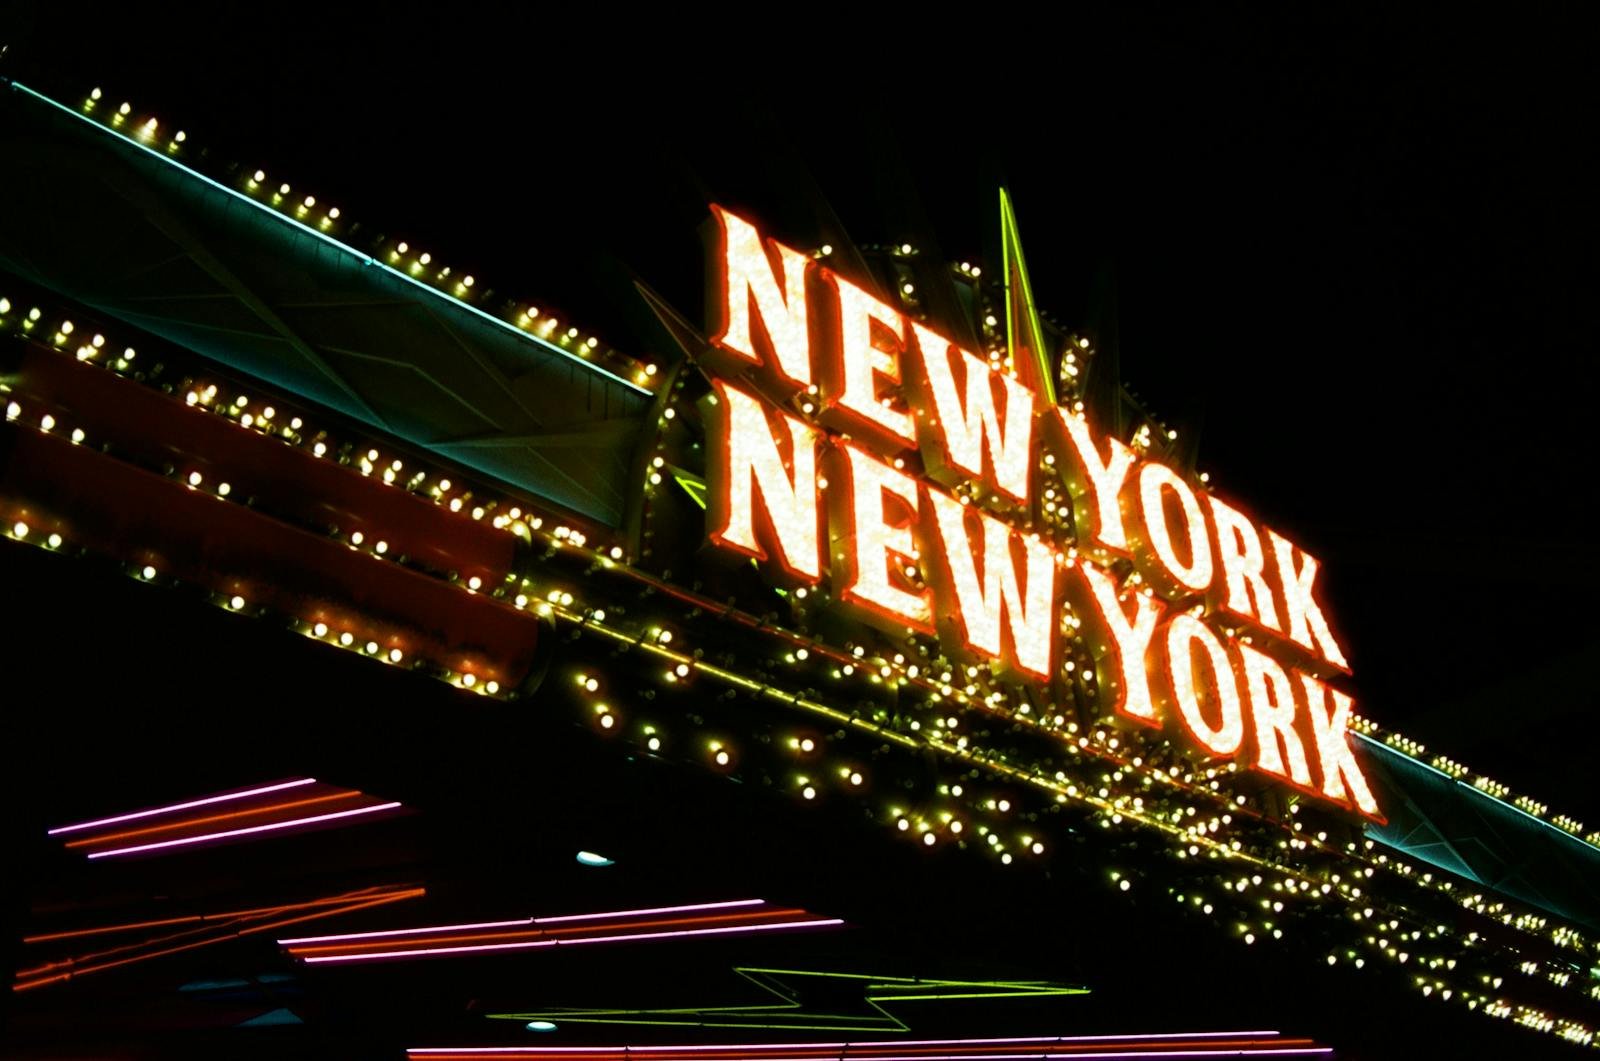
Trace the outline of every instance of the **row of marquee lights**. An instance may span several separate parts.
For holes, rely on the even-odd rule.
[[[137,115],[129,101],[114,107],[102,106],[105,93],[94,87],[75,112],[105,130],[175,162],[193,153],[189,135],[180,130],[166,133],[164,124],[151,115]],[[318,203],[314,195],[294,195],[286,182],[273,183],[262,170],[242,173],[239,194],[247,195],[294,224],[314,228],[324,238],[334,238],[348,226],[337,207]],[[443,296],[461,301],[476,300],[482,289],[469,274],[456,275],[447,267],[435,268],[434,258],[402,241],[376,247],[386,262],[418,280],[426,280]],[[578,328],[558,328],[554,317],[527,306],[513,307],[506,321],[586,357],[598,350],[597,338],[581,339]],[[614,350],[605,350],[622,362],[636,384],[649,384],[656,379],[656,364],[638,362]],[[1600,831],[1583,837],[1582,824],[1569,816],[1559,815],[1549,819],[1554,825],[1595,845],[1600,845]],[[1422,747],[1397,733],[1386,733],[1384,741],[1406,754],[1421,757]],[[1467,768],[1438,754],[1426,761],[1457,779],[1468,774]],[[1525,795],[1516,795],[1515,807],[1544,819],[1549,808]],[[1471,784],[1498,799],[1507,795],[1506,786],[1479,775]],[[1062,379],[1075,378],[1079,372],[1071,351],[1062,366]],[[963,264],[961,271],[975,279],[979,269]],[[1000,347],[993,347],[989,355],[997,361]],[[1147,438],[1135,437],[1134,449]],[[198,154],[186,167],[198,164]]]
[[[631,357],[570,325],[564,327],[557,316],[534,305],[511,302],[499,307],[503,316],[490,316],[481,304],[492,302],[492,292],[484,291],[473,275],[437,262],[430,251],[412,247],[406,239],[383,239],[371,249],[373,256],[395,273],[469,309],[525,333],[571,357],[582,358],[646,393],[653,387],[659,367]],[[262,206],[321,238],[365,259],[368,253],[356,249],[347,239],[357,230],[338,208],[284,182],[271,180],[264,169],[240,170],[228,190]],[[193,168],[199,161],[184,130],[167,131],[157,116],[137,114],[128,100],[110,107],[101,88],[95,86],[73,113],[204,179],[213,180]]]
[[[1454,959],[1406,954],[1406,948],[1416,946],[1424,934],[1416,929],[1408,932],[1396,914],[1417,925],[1417,917],[1401,908],[1373,907],[1374,900],[1335,873],[1332,879],[1339,897],[1349,903],[1370,905],[1353,911],[1355,922],[1370,924],[1367,945],[1401,965],[1414,956],[1429,972],[1414,978],[1419,991],[1449,1000],[1453,993],[1463,1004],[1493,1016],[1514,1018],[1522,1024],[1580,1042],[1592,1042],[1593,1032],[1577,1021],[1555,1019],[1538,1008],[1524,1005],[1514,1007],[1502,1000],[1492,1000],[1480,990],[1452,989],[1447,980],[1438,979],[1439,971],[1456,966]],[[524,591],[516,595],[515,607],[530,610],[654,653],[677,664],[667,672],[669,680],[689,667],[706,674],[773,697],[796,708],[820,712],[824,717],[870,731],[885,739],[906,744],[905,736],[773,687],[705,663],[694,654],[667,647],[670,631],[654,625],[642,633],[631,633],[608,622],[602,610],[574,601],[572,593],[556,588],[534,597],[535,587],[525,576],[509,583]],[[1099,808],[1104,826],[1123,819],[1158,827],[1185,843],[1200,843],[1213,858],[1242,859],[1261,872],[1235,881],[1223,881],[1222,896],[1233,902],[1235,889],[1241,894],[1252,887],[1263,888],[1270,882],[1272,892],[1293,896],[1297,889],[1316,897],[1317,878],[1257,857],[1241,849],[1237,840],[1222,845],[1191,829],[1176,829],[1139,810],[1137,799],[1131,807],[1121,798],[1110,802],[1079,790],[1078,800]],[[1551,938],[1560,947],[1587,954],[1589,946],[1580,934],[1562,926],[1551,936],[1546,933],[1546,918],[1528,915],[1513,918],[1502,903],[1486,903],[1481,895],[1456,896],[1449,880],[1435,880],[1430,873],[1417,874],[1409,863],[1382,855],[1362,857],[1352,843],[1347,853],[1358,862],[1370,860],[1370,865],[1355,872],[1355,879],[1370,878],[1376,868],[1388,867],[1397,877],[1417,886],[1442,892],[1470,909],[1538,938]],[[514,505],[506,513],[492,515],[495,526],[522,537],[536,536],[546,543],[549,558],[562,554],[576,559],[586,557],[593,570],[607,570],[660,587],[648,574],[619,561],[621,553],[618,547],[588,549],[582,533],[564,525],[542,530],[543,521],[530,515],[525,522],[511,516],[519,511]],[[334,448],[327,443],[327,433],[304,428],[300,417],[294,417],[291,424],[281,426],[243,411],[257,406],[244,395],[228,403],[210,401],[216,387],[194,382],[186,385],[189,405],[223,415],[248,430],[269,431],[291,445],[310,446],[316,455],[334,457]],[[382,480],[388,485],[424,493],[436,503],[473,520],[482,520],[499,508],[499,502],[470,490],[447,496],[450,489],[443,480],[431,487],[420,473],[403,483],[386,468]],[[1041,784],[1056,794],[1056,801],[1065,801],[1074,790],[1073,786],[1038,778],[1001,762],[975,758],[965,751],[965,738],[954,744],[924,735],[923,742],[968,763],[981,763],[1015,780]],[[134,355],[131,349],[124,350],[120,356],[100,355],[109,348],[99,334],[76,348],[77,359],[125,376],[131,373]],[[1097,731],[1092,744],[1086,736],[1068,750],[1125,766],[1103,780],[1109,781],[1122,776],[1122,769],[1138,768],[1140,761],[1117,752],[1114,737],[1107,748],[1105,735]],[[346,639],[333,639],[331,631],[314,630],[309,622],[296,622],[296,626],[317,639],[392,662],[371,644],[365,650]],[[368,477],[383,464],[375,448],[338,459]],[[1523,974],[1548,973],[1548,979],[1565,988],[1571,978],[1556,962],[1523,962]],[[10,536],[57,550],[68,546],[59,534],[51,534],[47,542],[20,525],[6,528]],[[447,670],[440,676],[458,687],[492,695],[498,691],[473,680],[472,674]],[[75,329],[65,321],[55,328],[42,329],[56,348],[70,349]],[[1278,938],[1282,932],[1272,925],[1270,918],[1255,927],[1247,921],[1237,923],[1237,933],[1246,945],[1254,941],[1252,927]],[[24,334],[37,330],[42,318],[37,306],[22,317],[19,330]],[[1214,908],[1198,895],[1177,894],[1179,903],[1191,902],[1209,916]],[[607,709],[597,717],[601,729],[615,732],[616,714]],[[1298,838],[1278,844],[1308,850],[1322,847],[1320,834],[1317,843]],[[1466,948],[1481,947],[1485,941],[1476,933],[1469,933],[1461,941]],[[46,414],[38,426],[42,431],[66,430]],[[1126,891],[1131,881],[1119,872],[1111,873],[1112,885]],[[654,726],[643,727],[651,752],[659,746]],[[223,606],[235,611],[248,607],[239,597],[222,600]],[[17,421],[22,411],[14,400],[6,408],[7,420]],[[1285,879],[1272,883],[1261,875],[1267,871],[1290,874]],[[724,763],[725,746],[712,741],[718,764]],[[8,301],[0,300],[0,326],[12,308]],[[1262,898],[1261,906],[1276,911],[1282,907],[1282,902]],[[1446,929],[1442,926],[1427,930],[1427,939],[1439,939]],[[835,651],[820,642],[810,642],[819,653],[832,655]],[[1353,949],[1346,954],[1358,969],[1364,962]],[[1502,979],[1485,977],[1483,986],[1498,989]],[[71,431],[73,442],[88,442],[80,428]],[[224,483],[217,490],[218,500],[232,500]],[[878,676],[869,667],[859,672],[876,683]],[[1164,773],[1157,771],[1145,778],[1169,782]],[[859,647],[855,653],[837,657],[862,662]],[[468,593],[479,592],[479,585],[462,583]],[[147,569],[134,575],[147,581],[153,576]],[[1195,787],[1191,795],[1207,796],[1205,787]],[[370,552],[375,558],[383,555],[381,543]],[[1322,894],[1330,892],[1326,880],[1319,886]],[[890,661],[875,659],[871,662],[888,667]],[[463,496],[475,502],[469,506],[463,505]],[[1215,791],[1218,782],[1211,781],[1208,786]],[[1329,962],[1335,962],[1337,955],[1329,953]],[[932,833],[921,837],[932,840]],[[351,447],[336,447],[342,452]],[[848,675],[849,664],[842,669]]]
[[[1317,560],[1270,529],[1263,534],[1249,518],[1206,491],[1202,496],[1168,465],[1144,459],[1113,437],[1100,446],[1081,415],[1061,405],[1045,410],[1023,382],[962,349],[721,207],[713,207],[719,237],[713,296],[721,317],[708,363],[720,375],[709,400],[710,539],[775,566],[788,581],[811,586],[823,580],[826,559],[835,595],[873,622],[931,635],[1035,681],[1048,681],[1055,665],[1063,599],[1097,619],[1084,636],[1118,676],[1115,711],[1150,727],[1173,714],[1199,750],[1219,758],[1247,755],[1247,714],[1255,769],[1376,819],[1380,810],[1346,738],[1352,700],[1318,676],[1349,668],[1313,593]],[[1038,497],[1032,474],[1040,447],[1066,458],[1049,462],[1078,503],[1079,525],[1095,529],[1066,551],[1014,526]],[[1246,620],[1265,638],[1264,649],[1213,629],[1199,600]],[[1126,609],[1111,565],[1129,558],[1154,592],[1133,593]],[[906,456],[919,451],[929,478],[959,490],[949,493],[906,474]],[[801,417],[783,410],[798,399]]]
[[[175,161],[193,148],[187,133],[181,130],[166,134],[160,121],[151,115],[136,116],[131,102],[101,109],[104,93],[97,87],[85,96],[77,113],[106,130],[150,150],[164,141],[164,154]],[[242,177],[242,194],[269,197],[265,203],[286,220],[305,226],[313,226],[326,238],[344,227],[340,209],[318,204],[314,196],[294,197],[287,183],[271,184],[261,169]],[[453,280],[451,270],[441,267],[435,276],[429,273],[433,257],[400,241],[378,248],[390,265],[403,266],[410,276],[428,280],[444,295],[461,301],[477,293],[473,279],[465,275]],[[600,345],[593,336],[582,340],[578,328],[559,329],[554,319],[531,306],[513,309],[508,321],[588,357]],[[1507,786],[1480,774],[1470,783],[1496,799],[1509,798],[1516,807],[1539,818],[1547,817],[1548,806],[1525,795],[1510,796]],[[1565,814],[1551,817],[1552,824],[1594,846],[1600,846],[1600,830],[1584,837],[1582,823]],[[658,366],[638,363],[617,351],[606,351],[629,364],[634,383],[654,383]],[[1423,746],[1397,733],[1382,734],[1385,743],[1420,760]],[[1458,779],[1471,773],[1464,765],[1437,754],[1425,762]],[[1075,352],[1069,351],[1062,366],[1063,381],[1079,375]],[[1376,733],[1377,726],[1351,715],[1352,728]],[[993,346],[991,361],[1010,360],[1009,352]],[[40,317],[37,307],[22,322],[30,330]],[[964,263],[959,271],[975,279],[980,270]],[[11,313],[10,300],[2,300],[0,319]],[[1147,439],[1148,428],[1133,441],[1136,449]],[[386,470],[385,481],[393,481],[393,474]],[[496,523],[512,522],[502,515]],[[819,253],[826,256],[831,248],[824,247]],[[459,508],[459,497],[449,503]],[[785,269],[793,267],[785,257]]]

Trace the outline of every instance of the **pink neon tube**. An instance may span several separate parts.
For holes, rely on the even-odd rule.
[[[508,927],[518,927],[540,924],[700,911],[764,905],[766,901],[761,899],[740,900],[573,915],[565,915],[537,918],[533,917],[495,922],[472,923],[319,936],[277,940],[280,947],[318,943],[354,941],[399,936],[421,935],[452,931]]]
[[[48,830],[47,835],[59,835],[104,826],[225,802],[236,800],[316,783],[314,777],[294,780],[232,793],[228,793],[161,807],[133,812],[117,816],[59,827]]]
[[[511,943],[411,949],[407,950],[338,955],[312,956],[301,959],[307,963],[350,962],[452,954],[520,950],[559,946],[691,937],[778,930],[787,928],[828,927],[844,924],[842,919],[834,918],[739,926],[646,933],[630,933],[574,939],[521,941]]]
[[[473,1047],[443,1048],[409,1048],[411,1053],[503,1053],[533,1056],[550,1054],[559,1055],[583,1053],[600,1054],[628,1051],[632,1053],[770,1051],[801,1049],[857,1050],[922,1046],[946,1046],[955,1047],[1012,1044],[1036,1044],[1040,1045],[1080,1043],[1155,1042],[1176,1039],[1274,1038],[1282,1033],[1278,1030],[1238,1030],[1232,1031],[1147,1033],[1118,1033],[1101,1035],[997,1037],[951,1039],[859,1041],[673,1045]]]
[[[377,805],[287,821],[231,830],[92,853],[87,854],[88,859],[94,859],[169,848],[246,835],[250,835],[396,809],[402,806],[401,802],[396,801]]]

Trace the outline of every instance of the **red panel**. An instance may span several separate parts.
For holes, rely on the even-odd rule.
[[[280,522],[251,509],[129,465],[66,439],[7,424],[0,431],[0,449],[10,449],[10,463],[0,470],[6,520],[23,519],[40,534],[58,532],[72,542],[225,594],[244,596],[248,608],[264,607],[352,633],[358,646],[374,640],[384,653],[398,647],[408,660],[419,656],[511,687],[527,674],[532,662],[538,621],[504,604]],[[284,452],[292,451],[269,440],[257,440]]]
[[[173,397],[59,353],[29,345],[20,362],[15,396],[26,405],[40,403],[51,406],[64,427],[83,427],[96,447],[106,443],[138,463],[158,468],[172,463],[185,471],[200,471],[208,483],[229,482],[238,497],[252,497],[256,505],[294,522],[311,527],[337,527],[346,534],[360,529],[370,540],[385,539],[394,555],[406,555],[429,569],[482,578],[484,585],[497,585],[511,569],[516,541],[510,533],[452,513],[431,501],[298,448]]]

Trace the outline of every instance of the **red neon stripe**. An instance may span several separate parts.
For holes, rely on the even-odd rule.
[[[464,953],[501,952],[549,947],[618,942],[633,942],[658,939],[700,937],[739,933],[751,934],[770,930],[829,927],[843,924],[842,919],[828,919],[677,930],[649,933],[634,933],[560,940],[540,940],[508,943],[350,954],[339,954],[307,957],[303,959],[307,964],[316,963],[375,961],[400,958],[427,957]]]
[[[560,928],[540,928],[514,932],[496,932],[416,939],[405,938],[389,939],[372,943],[333,944],[291,947],[289,953],[299,956],[312,954],[346,952],[353,953],[373,952],[392,947],[408,948],[417,943],[428,944],[467,943],[486,940],[501,942],[579,935],[631,929],[650,929],[674,925],[712,924],[733,921],[790,917],[798,915],[809,916],[809,912],[799,908],[782,908],[756,912],[667,919],[652,919]]]
[[[353,903],[347,906],[322,910],[264,924],[247,927],[237,932],[166,948],[148,953],[93,965],[78,966],[67,972],[13,984],[13,992],[19,992],[74,978],[171,954],[183,952],[226,941],[240,935],[255,934],[319,918],[354,912],[425,894],[425,888],[415,888]],[[98,955],[91,955],[79,960],[90,960]]]
[[[46,835],[56,835],[168,813],[216,803],[245,798],[270,792],[316,783],[314,778],[304,778],[295,780],[197,799],[177,804],[143,810],[106,818],[49,829]]]
[[[163,849],[277,830],[300,825],[307,825],[400,808],[402,804],[396,801],[386,803],[287,821],[224,831],[106,851],[95,851],[88,854],[91,859]]]
[[[199,914],[55,932],[23,937],[22,943],[33,944],[97,935],[102,935],[145,928],[155,928],[201,921],[212,921],[270,914],[284,910],[338,903],[385,890],[380,887],[371,887],[344,894],[295,904],[284,904],[211,914]]]
[[[343,790],[336,793],[289,802],[185,820],[173,823],[89,837],[68,841],[64,846],[70,849],[107,843],[119,840],[188,828],[214,822],[262,815],[304,806],[360,797],[365,794],[355,790]]]

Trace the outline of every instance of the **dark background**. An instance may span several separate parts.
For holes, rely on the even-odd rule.
[[[738,18],[659,10],[646,21],[609,4],[579,16],[531,6],[514,15],[460,7],[254,8],[237,16],[164,14],[143,4],[103,11],[32,3],[5,12],[3,73],[65,96],[101,88],[188,131],[192,142],[337,205],[371,232],[394,232],[504,293],[549,306],[642,354],[597,278],[623,263],[694,314],[703,262],[695,230],[712,198],[779,219],[790,196],[820,190],[856,242],[902,242],[995,268],[996,185],[1012,187],[1039,302],[1059,320],[1118,350],[1125,378],[1160,414],[1200,431],[1201,463],[1217,485],[1323,559],[1323,592],[1353,665],[1360,711],[1563,811],[1600,826],[1587,766],[1597,625],[1588,601],[1600,580],[1588,515],[1596,326],[1590,292],[1595,242],[1592,33],[1577,17],[1504,25],[1345,17],[1264,23],[1259,13],[1026,25],[986,9],[926,17],[906,6],[892,22],[809,8],[748,9]]]

